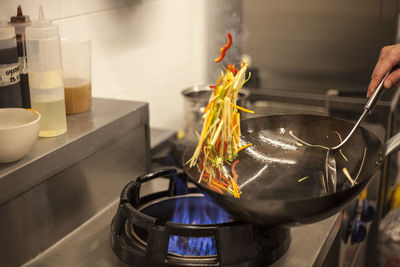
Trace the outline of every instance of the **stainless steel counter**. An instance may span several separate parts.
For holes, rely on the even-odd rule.
[[[49,138],[40,138],[31,151],[20,161],[0,165],[0,267],[19,266],[49,248],[86,222],[98,214],[118,197],[124,185],[138,175],[148,172],[150,168],[150,140],[148,104],[141,102],[94,98],[92,108],[87,112],[67,116],[67,134]]]
[[[147,103],[127,101],[93,98],[93,108],[87,112],[67,116],[67,125],[68,129],[65,135],[49,138],[40,138],[29,153],[22,159],[16,162],[0,164],[0,206],[5,202],[25,191],[42,182],[47,178],[76,163],[90,155],[106,145],[113,142],[120,134],[135,128],[142,124],[147,124],[148,116]]]
[[[119,193],[124,185],[131,179],[145,171],[148,145],[141,140],[148,140],[148,112],[146,104],[126,101],[95,99],[91,112],[69,117],[68,122],[69,129],[67,135],[49,139],[40,139],[33,150],[21,161],[11,164],[0,165],[0,191],[4,193],[0,197],[0,266],[7,266],[64,266],[119,266],[124,267],[128,266],[115,255],[110,246],[110,225],[118,205]],[[315,224],[291,228],[292,240],[288,252],[271,266],[322,266],[339,230],[342,216],[339,214]],[[174,132],[152,128],[150,133],[152,153],[163,154],[161,147],[173,136]],[[149,183],[148,187],[142,188],[144,194],[154,192],[161,185]]]

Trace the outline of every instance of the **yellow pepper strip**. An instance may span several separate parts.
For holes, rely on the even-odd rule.
[[[356,183],[352,178],[346,167],[342,169],[343,172],[350,182],[353,187]]]
[[[219,137],[222,127],[223,123],[223,120],[221,120],[216,132],[212,140],[211,145],[215,145],[216,142],[218,137]]]
[[[203,134],[205,135],[201,136],[201,140],[205,141],[204,140],[205,138],[211,123],[212,119],[212,114],[208,114],[207,117],[207,121],[205,125],[205,129]]]
[[[237,188],[237,186],[235,182],[231,176],[229,176],[233,189],[234,197],[236,198],[240,198],[239,192]]]
[[[222,72],[220,76],[219,77],[219,78],[216,83],[215,86],[218,87],[223,79],[224,76]]]
[[[208,104],[204,110],[203,114],[207,114],[206,113],[211,107],[211,105],[212,107],[214,102],[212,102],[208,103]]]
[[[233,115],[233,119],[230,121],[232,122],[231,127],[233,133],[234,139],[236,143],[239,143],[239,139],[237,131],[238,130],[234,128],[237,127],[238,127],[239,121],[239,117],[237,116],[236,109]]]
[[[232,103],[232,106],[238,109],[248,113],[256,113],[254,111],[241,107],[236,105]]]
[[[209,114],[209,110],[206,114],[206,119],[204,122],[202,132],[199,140],[199,144],[196,149],[193,156],[192,157],[188,162],[189,163],[190,161],[190,167],[192,167],[194,165],[197,158],[202,148],[200,145],[201,144],[204,142],[207,133],[212,120],[212,116]]]
[[[230,118],[230,128],[231,130],[234,126],[234,121],[236,116],[234,115],[236,114],[232,114]]]
[[[238,125],[236,125],[230,130],[231,136],[231,144],[233,151],[232,149],[232,153],[234,153],[235,149],[236,149],[241,146],[239,144],[239,139],[236,133],[236,127],[237,129]],[[235,135],[236,134],[236,137]]]
[[[244,149],[253,145],[254,144],[250,143],[245,145],[244,145],[234,151],[235,154]]]
[[[305,176],[307,177],[304,177],[298,180],[298,182],[301,182],[306,179],[310,177],[309,176]]]
[[[239,140],[238,135],[236,130],[233,131],[234,138],[237,144],[238,142],[239,144]]]
[[[238,113],[236,114],[237,118],[237,126],[238,124],[237,131],[237,135],[238,137],[241,136],[240,120],[240,113]],[[237,143],[240,145],[240,144],[239,140]]]

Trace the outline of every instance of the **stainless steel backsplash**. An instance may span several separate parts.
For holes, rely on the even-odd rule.
[[[343,90],[365,90],[382,46],[395,43],[396,39],[398,18],[398,0],[357,0],[353,1],[341,0],[336,1],[318,0],[301,1],[291,0],[276,1],[268,0],[247,0],[242,2],[244,29],[243,39],[244,43],[244,52],[252,57],[252,67],[258,68],[261,87],[315,91],[335,88]]]

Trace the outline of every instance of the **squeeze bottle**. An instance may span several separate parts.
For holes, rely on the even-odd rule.
[[[49,20],[44,18],[42,6],[39,7],[39,19],[36,21],[32,21],[32,25],[26,28],[26,43],[27,55],[28,73],[31,101],[32,108],[38,111],[42,117],[40,124],[40,129],[39,136],[44,137],[49,137],[61,135],[67,130],[62,69],[61,54],[61,47],[59,31],[58,27]]]
[[[10,25],[4,20],[0,20],[0,108],[17,107],[22,107],[22,103],[19,71],[19,66],[17,53],[17,49],[16,36],[14,27]]]
[[[26,55],[25,32],[25,28],[31,25],[29,16],[23,15],[21,4],[17,8],[17,15],[10,18],[10,24],[14,26],[16,35],[18,55],[20,71],[21,94],[22,98],[22,102],[23,108],[31,108],[29,86],[27,68]]]

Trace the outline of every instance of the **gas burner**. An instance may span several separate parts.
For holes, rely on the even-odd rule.
[[[273,226],[259,226],[235,220],[224,210],[211,201],[193,187],[187,187],[189,180],[184,173],[174,168],[169,168],[150,173],[139,177],[125,186],[121,194],[118,210],[112,222],[111,233],[111,244],[114,251],[122,260],[132,266],[252,266],[265,266],[275,261],[285,253],[290,243],[290,230],[285,228]],[[153,179],[169,179],[169,186],[167,190],[140,197],[141,185]]]

